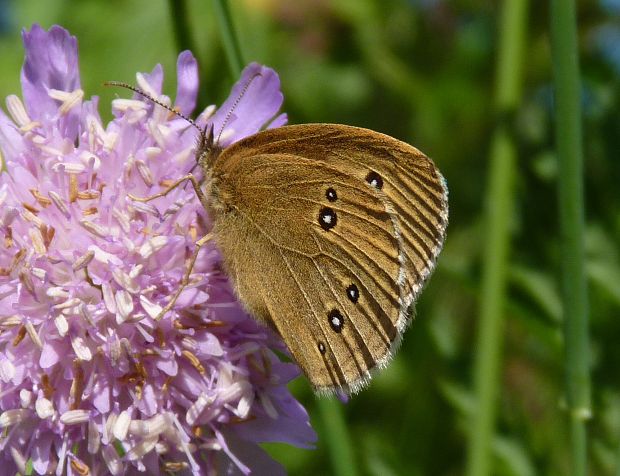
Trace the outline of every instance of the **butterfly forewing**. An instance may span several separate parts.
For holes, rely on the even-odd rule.
[[[224,150],[213,166],[210,192],[213,203],[214,231],[227,268],[239,296],[251,313],[273,326],[282,336],[294,357],[317,389],[355,391],[368,379],[369,371],[387,361],[406,324],[407,309],[429,274],[443,242],[447,220],[447,202],[442,178],[430,160],[415,148],[382,134],[347,126],[318,124],[291,126],[266,131],[245,139]]]

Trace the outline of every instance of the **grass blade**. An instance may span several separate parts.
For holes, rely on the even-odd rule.
[[[574,0],[551,0],[551,31],[555,94],[556,145],[559,169],[558,185],[562,259],[562,290],[565,345],[566,391],[569,412],[571,439],[572,475],[585,476],[587,472],[587,437],[585,424],[591,413],[590,404],[590,391],[588,329],[588,305],[584,259],[584,224],[583,169],[580,93],[580,82],[578,58],[576,12]]]
[[[240,45],[233,23],[228,2],[227,0],[213,0],[215,13],[220,30],[221,37],[231,73],[234,78],[239,77],[244,64],[243,58]]]
[[[486,236],[483,260],[480,319],[474,367],[474,383],[476,399],[470,430],[468,445],[467,474],[471,476],[485,476],[491,473],[491,449],[500,380],[499,375],[503,342],[504,312],[510,241],[510,219],[514,210],[513,184],[515,175],[516,149],[509,129],[511,125],[505,120],[512,116],[519,103],[521,92],[522,65],[527,15],[527,0],[505,0],[499,26],[500,37],[497,61],[495,101],[499,121],[492,141],[486,203]]]

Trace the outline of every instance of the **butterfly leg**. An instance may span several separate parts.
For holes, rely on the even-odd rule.
[[[174,182],[168,187],[164,190],[158,193],[145,197],[137,197],[131,194],[127,194],[132,200],[140,202],[148,202],[157,198],[163,197],[178,187],[183,183],[189,181],[191,182],[195,192],[202,205],[206,208],[208,203],[207,199],[201,189],[197,178],[192,174],[187,174]]]
[[[213,238],[213,233],[209,233],[196,242],[195,249],[193,253],[184,275],[179,284],[179,286],[175,293],[170,300],[157,316],[155,320],[161,319],[166,313],[172,309],[184,289],[189,283],[191,274],[201,248]]]

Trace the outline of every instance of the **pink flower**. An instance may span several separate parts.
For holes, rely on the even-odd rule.
[[[316,440],[303,407],[291,396],[285,384],[300,373],[295,365],[281,362],[270,349],[286,350],[278,338],[242,312],[221,269],[219,252],[210,246],[200,252],[190,283],[171,312],[159,320],[154,319],[178,286],[195,241],[208,231],[209,219],[189,185],[149,204],[132,201],[127,195],[148,196],[189,171],[195,164],[196,130],[185,121],[141,98],[113,100],[114,120],[105,126],[99,118],[97,97],[84,101],[79,78],[76,39],[58,26],[45,31],[36,25],[23,34],[27,54],[22,73],[23,101],[15,95],[7,98],[8,117],[0,110],[0,151],[4,167],[0,179],[0,419],[3,474],[25,473],[30,465],[36,474],[80,474],[88,466],[90,474],[157,475],[173,469],[189,474],[228,472],[279,474],[284,470],[261,450],[259,441],[282,441],[304,447]],[[227,122],[220,141],[225,146],[266,126],[277,127],[286,121],[285,114],[275,117],[283,101],[276,72],[254,63],[246,68],[230,97],[216,113],[209,107],[198,118],[199,125],[211,120],[217,132],[249,79],[255,76]],[[184,114],[193,112],[198,89],[197,63],[190,52],[179,54],[176,107]],[[159,100],[170,102],[161,92],[163,73],[159,65],[149,74],[137,74],[138,85]]]

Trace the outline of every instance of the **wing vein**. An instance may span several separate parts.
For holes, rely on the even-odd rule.
[[[382,326],[383,332],[381,335],[388,348],[392,339],[391,334],[396,328],[390,317],[379,303],[366,284],[365,280],[360,278],[359,274],[354,269],[349,269],[366,292],[366,293],[372,300],[375,306],[383,315],[384,319],[386,318],[391,330],[386,329],[386,322],[380,319]],[[346,264],[341,260],[333,255],[326,252],[322,248],[319,241],[316,237],[313,237],[318,246],[322,251],[323,255],[338,263],[346,269],[348,269]],[[382,284],[377,283],[378,288],[383,292],[389,302],[391,302],[393,306],[398,306],[401,304],[394,302],[393,296],[384,288]],[[362,266],[359,268],[363,269],[367,276],[371,277],[373,273],[367,272],[369,271]],[[344,254],[348,254],[346,250]]]
[[[367,371],[374,367],[376,362],[367,345],[363,340],[362,335],[350,313],[346,311],[346,306],[344,305],[339,293],[334,288],[331,282],[329,281],[324,272],[314,259],[312,260],[314,265],[321,276],[323,280],[330,290],[334,298],[338,303],[341,308],[346,315],[348,320],[351,324],[356,335],[355,336],[358,346],[363,355],[362,357],[368,370],[365,372],[360,371],[360,376],[363,380],[367,375]],[[378,331],[377,327],[370,317],[364,312],[360,313],[364,315],[373,328]],[[368,357],[368,356],[370,356],[370,363]],[[389,351],[389,346],[387,348]]]
[[[339,371],[344,376],[343,368],[344,368],[338,360],[338,358],[336,354],[333,350],[324,328],[321,322],[321,319],[317,316],[315,311],[308,296],[298,280],[296,275],[281,248],[278,249],[283,260],[297,287],[303,296],[305,301],[318,323],[324,338],[325,342],[334,358]],[[345,377],[343,381],[339,386],[348,385]]]

